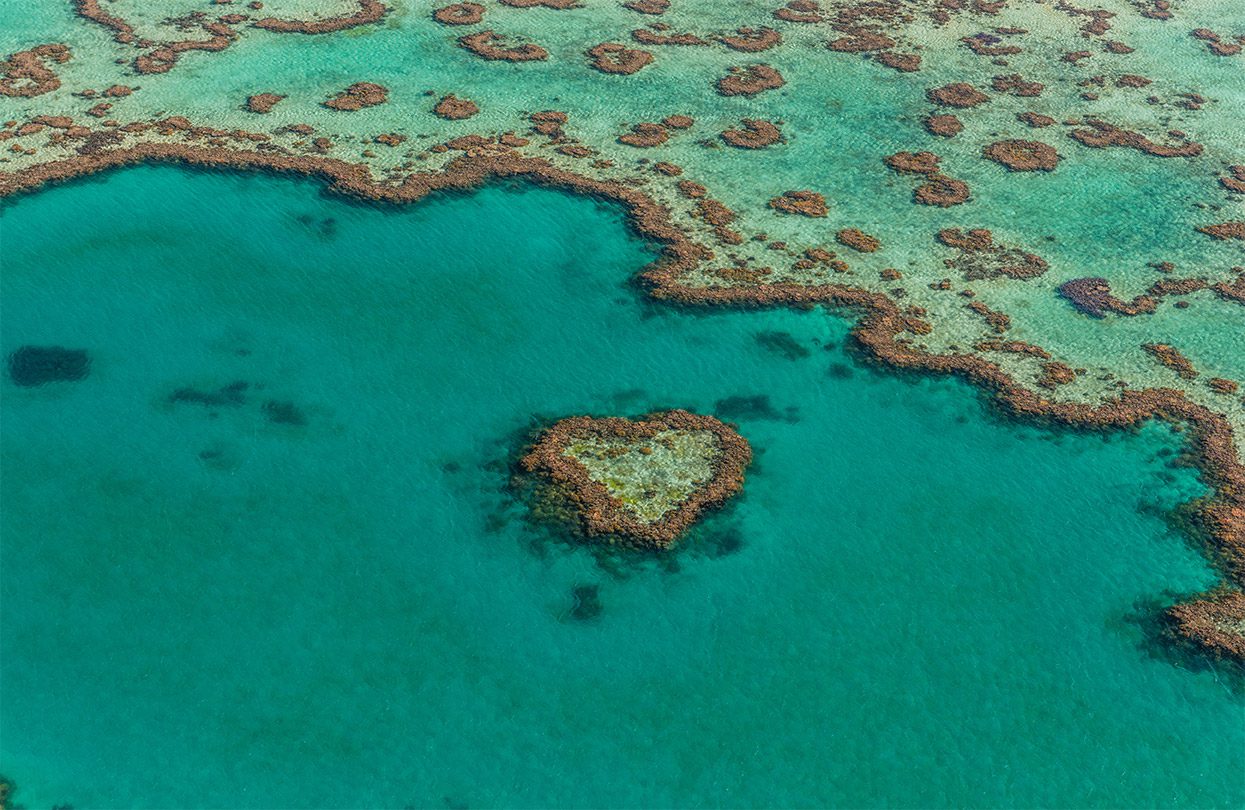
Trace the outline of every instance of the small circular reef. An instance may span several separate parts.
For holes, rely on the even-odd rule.
[[[638,419],[578,416],[561,419],[543,432],[520,459],[521,472],[536,478],[541,500],[551,499],[566,507],[549,513],[570,518],[573,527],[585,536],[640,549],[661,550],[670,548],[705,510],[719,507],[743,486],[744,472],[753,457],[749,443],[729,425],[713,417],[677,409],[649,414]]]

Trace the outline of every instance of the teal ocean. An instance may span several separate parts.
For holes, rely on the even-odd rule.
[[[30,389],[0,381],[3,465],[0,480],[0,767],[27,808],[73,807],[904,806],[1240,807],[1245,804],[1245,699],[1228,672],[1176,655],[1154,638],[1158,609],[1217,580],[1196,547],[1164,518],[1203,488],[1178,462],[1182,441],[1160,425],[1103,437],[1011,423],[964,384],[870,369],[850,353],[849,319],[820,312],[686,312],[651,303],[628,280],[654,254],[626,231],[620,210],[551,191],[500,186],[389,210],[327,196],[314,181],[135,167],[8,202],[1,213],[0,352],[31,343],[89,350],[89,377]],[[509,459],[538,420],[582,413],[634,415],[678,405],[733,420],[757,451],[744,493],[668,558],[600,557],[533,528],[507,490]]]

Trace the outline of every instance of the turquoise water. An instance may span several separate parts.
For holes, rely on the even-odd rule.
[[[969,387],[949,380],[907,379],[863,367],[845,350],[850,321],[818,312],[685,313],[647,303],[627,281],[653,254],[625,232],[619,210],[550,191],[496,187],[391,211],[324,196],[315,182],[139,167],[17,199],[1,212],[0,352],[31,344],[89,349],[93,362],[88,379],[31,389],[2,381],[0,767],[29,807],[596,806],[1240,806],[1245,804],[1245,701],[1226,673],[1164,655],[1145,621],[1157,606],[1212,584],[1216,574],[1160,514],[1203,490],[1190,470],[1171,464],[1180,441],[1159,426],[1104,438],[1017,425],[997,417]],[[679,405],[733,419],[758,453],[744,493],[669,560],[607,559],[546,539],[505,492],[508,460],[535,419],[578,413],[635,414]],[[178,389],[214,390],[245,381],[239,404],[170,402]],[[597,584],[603,612],[590,622],[574,619],[572,588]],[[293,404],[301,424],[273,422],[268,402]]]

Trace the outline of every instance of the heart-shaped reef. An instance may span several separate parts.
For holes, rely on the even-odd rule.
[[[585,535],[650,549],[668,549],[705,509],[718,508],[742,487],[752,453],[749,444],[733,427],[711,416],[672,410],[647,415],[638,419],[581,416],[562,419],[543,432],[520,462],[525,471],[545,477],[573,508],[580,528]]]

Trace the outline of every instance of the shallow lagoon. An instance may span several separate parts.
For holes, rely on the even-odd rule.
[[[648,303],[627,281],[653,255],[626,234],[619,210],[550,191],[496,187],[390,211],[326,196],[310,181],[139,167],[15,200],[1,213],[0,351],[42,343],[89,349],[94,362],[86,380],[31,389],[3,384],[1,760],[22,804],[91,806],[926,805],[1240,806],[1245,800],[1245,704],[1222,672],[1174,665],[1148,639],[1144,620],[1154,605],[1210,585],[1214,572],[1158,515],[1201,490],[1192,472],[1169,465],[1180,444],[1162,427],[1104,438],[1015,425],[996,416],[967,385],[871,371],[845,351],[849,321],[817,312],[682,312]],[[703,526],[674,560],[599,560],[534,531],[505,491],[507,458],[535,417],[642,412],[678,405],[735,420],[758,454],[742,498]],[[169,400],[178,389],[212,393],[244,381],[236,405]],[[600,616],[577,621],[573,588],[599,585]]]

